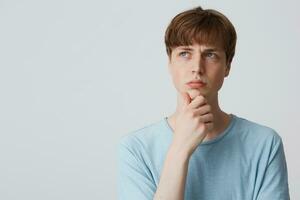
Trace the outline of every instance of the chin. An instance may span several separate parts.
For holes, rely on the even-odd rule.
[[[193,99],[198,96],[201,95],[206,96],[203,91],[202,93],[200,90],[196,89],[189,89],[191,90],[187,90],[187,92],[189,95],[191,99]]]

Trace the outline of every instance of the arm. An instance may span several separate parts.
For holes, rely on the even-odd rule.
[[[119,146],[119,178],[118,182],[119,186],[119,199],[126,200],[152,200],[153,198],[156,200],[183,200],[188,167],[188,163],[190,156],[202,141],[206,135],[208,130],[212,129],[213,126],[211,110],[210,106],[206,104],[206,100],[202,95],[192,101],[191,102],[186,93],[184,97],[185,101],[179,114],[176,119],[175,129],[172,143],[168,151],[164,164],[157,189],[151,173],[144,161],[140,156],[139,148],[135,148],[136,146],[131,144],[130,140],[123,142]]]
[[[188,169],[188,165],[190,157],[199,144],[203,141],[208,131],[212,129],[213,123],[210,107],[207,103],[206,99],[202,96],[197,96],[192,102],[187,94],[181,92],[181,96],[184,104],[180,105],[179,114],[175,120],[174,134],[172,143],[169,149],[165,160],[157,190],[155,194],[154,200],[184,200],[185,186]]]
[[[160,179],[159,185],[154,197],[154,200],[163,200],[167,199],[174,200],[183,200],[184,198],[185,185],[187,174],[189,157],[190,157],[186,151],[181,150],[181,151],[173,144],[172,144],[167,154],[162,172]]]

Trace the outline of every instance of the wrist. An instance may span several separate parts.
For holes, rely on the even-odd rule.
[[[180,146],[173,142],[170,147],[168,152],[168,156],[171,157],[176,157],[177,159],[181,159],[183,161],[188,161],[191,155],[191,151],[187,148]]]

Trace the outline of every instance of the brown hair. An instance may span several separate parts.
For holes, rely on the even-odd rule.
[[[223,45],[221,46],[224,50],[226,55],[226,61],[229,65],[232,60],[235,53],[235,49],[237,37],[236,32],[234,27],[227,17],[215,10],[211,9],[202,9],[200,6],[183,12],[176,15],[172,20],[166,30],[165,35],[165,40],[166,50],[170,60],[173,48],[180,46],[186,46],[191,45],[195,42],[199,44],[203,43],[206,44],[214,44]]]

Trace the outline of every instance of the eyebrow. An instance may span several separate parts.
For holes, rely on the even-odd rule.
[[[211,47],[207,47],[209,48],[204,49],[204,52],[213,52],[220,51],[220,49]],[[178,47],[178,51],[179,50],[194,51],[194,49],[189,47]]]

